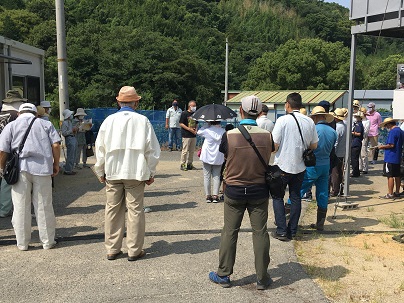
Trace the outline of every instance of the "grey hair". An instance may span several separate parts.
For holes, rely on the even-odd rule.
[[[128,106],[133,106],[133,107],[137,105],[138,103],[138,101],[124,102],[122,102],[118,101],[118,105],[121,107]]]
[[[192,100],[188,102],[188,106],[190,106],[191,103],[195,103],[196,105],[196,101],[194,100]]]

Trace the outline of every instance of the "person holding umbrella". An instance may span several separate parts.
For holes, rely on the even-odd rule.
[[[221,167],[224,161],[224,154],[219,151],[219,146],[223,135],[225,131],[222,127],[221,129],[220,121],[207,121],[208,125],[204,127],[197,131],[197,134],[205,138],[201,151],[200,158],[203,164],[204,186],[205,191],[206,195],[206,202],[209,203],[211,202],[216,203],[219,201],[220,175],[221,171]],[[211,195],[211,176],[213,180],[213,195]]]

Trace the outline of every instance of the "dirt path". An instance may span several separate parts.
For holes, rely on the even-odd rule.
[[[348,202],[359,203],[359,208],[348,210],[337,209],[336,217],[332,218],[335,207],[336,197],[329,204],[327,220],[324,233],[303,234],[300,240],[295,242],[295,246],[299,261],[303,263],[306,270],[320,286],[328,297],[334,302],[374,302],[393,303],[404,302],[404,244],[394,241],[391,237],[400,233],[404,233],[404,197],[394,200],[384,200],[379,197],[387,192],[387,179],[381,176],[381,163],[371,167],[369,174],[352,180],[351,190]],[[303,228],[314,222],[316,214],[316,202],[309,204],[308,210],[301,222]]]

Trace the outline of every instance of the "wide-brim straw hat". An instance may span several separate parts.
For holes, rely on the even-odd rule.
[[[68,109],[65,109],[62,114],[63,114],[64,119],[68,119],[74,112]]]
[[[383,122],[379,124],[379,127],[385,127],[386,124],[391,123],[397,123],[397,120],[390,117],[386,118],[385,118]]]
[[[27,102],[27,99],[23,98],[20,93],[16,90],[9,90],[6,94],[6,98],[2,100],[3,103],[7,103],[20,102],[24,103]]]
[[[310,117],[322,115],[325,117],[325,121],[328,123],[332,122],[334,120],[334,116],[331,114],[326,112],[324,108],[321,106],[317,106],[315,107],[314,107],[310,115]]]
[[[307,115],[307,111],[306,108],[300,108],[299,112],[304,115]]]
[[[333,115],[334,118],[339,120],[342,121],[346,119],[346,113],[343,109],[339,108],[338,108],[334,110]]]
[[[77,108],[76,113],[74,116],[74,117],[81,116],[85,116],[87,115],[83,108]]]
[[[120,90],[118,95],[116,98],[117,101],[122,102],[128,102],[139,101],[141,98],[142,97],[138,95],[134,87],[130,86],[123,86]]]

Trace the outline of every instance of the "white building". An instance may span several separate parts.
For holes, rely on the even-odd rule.
[[[22,96],[28,99],[30,103],[39,104],[40,100],[44,100],[44,59],[45,51],[7,38],[0,36],[0,100],[4,99],[7,91],[11,89],[19,90]]]

